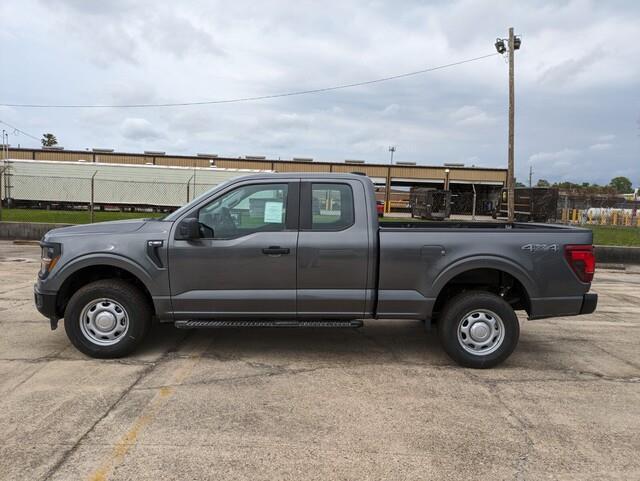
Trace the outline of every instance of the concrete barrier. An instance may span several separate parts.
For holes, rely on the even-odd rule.
[[[640,247],[612,246],[606,246],[596,245],[595,248],[596,261],[599,265],[601,263],[614,264],[640,264]]]
[[[5,240],[40,240],[47,231],[56,228],[68,226],[69,224],[36,223],[22,222],[8,222],[0,222],[0,239]]]

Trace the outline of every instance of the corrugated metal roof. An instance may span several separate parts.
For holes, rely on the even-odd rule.
[[[365,173],[370,176],[386,177],[389,172],[391,178],[399,177],[417,179],[444,178],[447,166],[421,165],[412,166],[365,163],[356,165],[334,162],[299,160],[265,160],[222,157],[216,157],[215,162],[216,167],[229,168],[240,168],[294,172],[295,171],[305,172],[316,171],[350,172],[354,170]],[[25,159],[34,158],[38,160],[72,161],[85,160],[89,163],[93,161],[112,164],[158,164],[191,167],[199,166],[205,167],[209,159],[201,157],[182,155],[157,156],[138,153],[105,153],[85,151],[45,151],[38,149],[22,149],[10,148],[9,153],[12,158]],[[456,167],[450,166],[450,180],[472,181],[505,182],[507,174],[506,169],[475,167]]]

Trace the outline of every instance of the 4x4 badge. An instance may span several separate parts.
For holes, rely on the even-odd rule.
[[[558,244],[535,244],[531,243],[522,246],[521,249],[523,250],[527,250],[531,252],[545,251],[549,251],[558,252],[559,248]]]

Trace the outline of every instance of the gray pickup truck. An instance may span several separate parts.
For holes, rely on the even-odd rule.
[[[530,319],[593,313],[598,295],[589,292],[595,265],[591,231],[579,228],[525,223],[403,222],[378,223],[374,186],[368,177],[351,174],[291,174],[250,175],[220,185],[164,218],[110,222],[54,229],[42,239],[42,262],[34,292],[37,309],[50,320],[53,330],[62,317],[69,340],[82,352],[92,357],[107,358],[125,356],[138,346],[154,322],[170,322],[181,328],[228,327],[360,327],[365,319],[413,319],[436,324],[443,347],[453,360],[464,366],[484,368],[499,364],[511,354],[519,339],[519,322],[514,311],[525,310]]]

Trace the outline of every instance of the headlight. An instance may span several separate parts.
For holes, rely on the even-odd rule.
[[[45,278],[48,274],[54,267],[59,259],[61,254],[61,245],[57,243],[41,243],[42,252],[41,257],[41,266],[39,274],[40,278]]]

